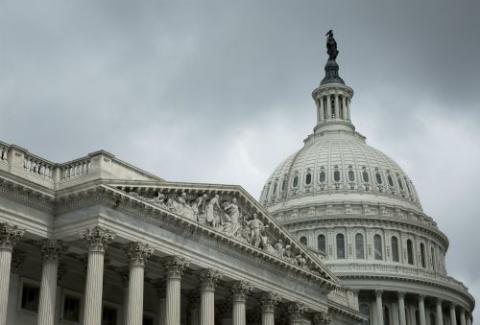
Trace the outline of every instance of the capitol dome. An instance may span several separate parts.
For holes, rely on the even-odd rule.
[[[333,35],[329,32],[327,40],[329,59],[325,67],[325,76],[312,94],[316,106],[317,118],[313,133],[306,138],[302,147],[278,165],[264,185],[260,199],[271,215],[313,252],[339,277],[345,286],[356,292],[360,309],[370,319],[366,324],[379,325],[469,325],[472,321],[471,313],[476,303],[464,284],[448,275],[445,262],[449,241],[433,219],[424,212],[412,181],[396,162],[380,151],[367,145],[366,138],[356,131],[350,116],[353,89],[346,85],[340,76],[336,57],[338,53]]]

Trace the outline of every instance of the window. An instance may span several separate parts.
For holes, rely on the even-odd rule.
[[[319,180],[322,184],[323,183],[326,181],[326,174],[322,166],[321,171],[319,176]]]
[[[277,186],[278,188],[277,183],[275,183],[274,186],[273,191],[273,195],[275,195],[277,191]]]
[[[103,307],[102,314],[102,321],[101,325],[117,325],[117,311],[115,308],[109,307]]]
[[[361,313],[367,317],[367,319],[370,315],[369,305],[367,304],[360,304],[359,309],[360,313]],[[370,323],[368,319],[361,322],[362,325],[369,325]]]
[[[331,112],[332,116],[331,114],[332,119],[335,119],[336,118],[335,113],[335,100],[333,94],[331,97],[330,95]]]
[[[310,185],[312,180],[312,176],[311,173],[308,173],[306,176],[305,183],[308,185]]]
[[[282,191],[285,191],[286,189],[287,182],[285,178],[282,183],[282,188],[281,186]]]
[[[39,300],[39,296],[40,290],[38,286],[32,284],[24,283],[23,285],[22,292],[21,307],[22,309],[37,312],[38,308]]]
[[[377,184],[382,184],[383,182],[383,180],[379,171],[377,169],[376,176],[376,180]]]
[[[326,240],[325,235],[321,234],[317,236],[317,242],[318,250],[324,253],[326,252]]]
[[[375,260],[382,260],[383,258],[382,240],[380,235],[376,234],[374,237],[374,254]]]
[[[426,261],[425,246],[422,242],[420,245],[421,264],[423,268],[426,268]]]
[[[363,259],[365,258],[364,247],[364,242],[363,235],[359,233],[357,233],[355,237],[356,259]]]
[[[68,295],[66,295],[64,299],[63,310],[63,320],[66,320],[75,322],[79,322],[80,320],[80,300],[79,298]]]
[[[400,177],[397,175],[397,180],[400,190],[403,190],[403,184]]]
[[[414,265],[413,249],[413,245],[411,240],[409,238],[407,241],[407,256],[408,264]]]
[[[298,185],[298,176],[295,176],[293,180],[293,187],[297,187]]]
[[[394,186],[394,183],[392,178],[390,174],[389,173],[387,178],[389,186],[392,187]]]
[[[355,181],[355,174],[352,168],[352,166],[349,166],[349,170],[348,175],[349,181],[351,182]]]
[[[154,321],[152,317],[144,316],[143,319],[142,325],[154,325]]]
[[[304,236],[303,235],[300,239],[301,244],[302,244],[306,246],[307,244],[307,238]]]
[[[338,171],[338,166],[335,166],[334,176],[334,180],[335,182],[339,182],[341,178],[340,173],[339,169]]]
[[[340,259],[344,259],[345,257],[345,242],[344,235],[342,234],[337,234],[336,238],[337,254],[337,258]]]
[[[364,183],[365,182],[369,182],[369,176],[367,171],[365,167],[363,167],[362,175]]]
[[[390,312],[388,306],[384,306],[384,314],[383,312],[384,320],[384,325],[390,325]]]
[[[392,236],[391,241],[392,258],[394,262],[399,262],[399,250],[398,239],[396,236]]]

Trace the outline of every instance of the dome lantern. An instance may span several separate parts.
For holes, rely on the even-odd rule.
[[[338,131],[336,130],[354,131],[354,127],[350,118],[350,102],[353,95],[353,89],[347,86],[343,80],[339,75],[339,67],[336,61],[338,53],[337,44],[333,36],[333,31],[331,30],[326,34],[327,38],[326,44],[329,57],[325,66],[325,76],[321,82],[319,87],[313,91],[312,96],[316,104],[317,110],[317,124],[314,130],[316,133],[331,130]]]

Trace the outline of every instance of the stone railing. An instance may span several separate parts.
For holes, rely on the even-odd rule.
[[[328,298],[329,300],[341,305],[346,306],[352,309],[357,310],[358,310],[359,306],[358,305],[358,299],[354,294],[352,291],[342,287],[337,287],[328,294]]]
[[[347,275],[359,275],[364,274],[380,276],[391,276],[417,278],[423,280],[437,282],[463,292],[467,292],[467,287],[461,282],[456,280],[450,276],[434,272],[413,267],[398,265],[393,265],[370,263],[327,263],[327,264],[332,271],[340,276]]]
[[[59,189],[98,178],[111,179],[144,180],[162,180],[162,179],[133,166],[118,159],[113,155],[104,151],[99,151],[92,153],[85,157],[64,163],[54,163],[31,153],[26,149],[13,145],[9,145],[0,141],[0,170],[5,171],[51,189]]]

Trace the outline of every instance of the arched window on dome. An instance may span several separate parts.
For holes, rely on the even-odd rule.
[[[381,260],[383,259],[383,255],[382,240],[380,235],[376,234],[374,237],[374,254],[375,260]]]
[[[292,184],[294,188],[298,187],[298,175],[295,175],[293,180],[293,184]]]
[[[281,190],[284,191],[286,190],[287,185],[287,181],[286,176],[285,176],[282,182],[282,185]]]
[[[330,98],[331,115],[331,118],[334,119],[336,118],[335,111],[335,99],[334,95],[331,95]]]
[[[275,196],[277,194],[278,184],[276,181],[274,184],[273,192],[273,196]]]
[[[356,257],[358,259],[363,259],[365,258],[364,243],[364,239],[362,234],[361,233],[357,233],[355,237],[355,241]]]
[[[408,264],[409,264],[413,265],[414,263],[413,243],[412,242],[409,238],[407,241],[407,258]]]
[[[424,243],[420,243],[420,250],[421,264],[423,268],[426,268],[426,256],[425,247]]]
[[[368,183],[369,181],[369,177],[368,172],[365,166],[362,169],[362,174],[363,182]]]
[[[350,182],[354,182],[355,180],[355,174],[353,170],[353,168],[354,167],[350,166],[349,165],[348,178]]]
[[[319,175],[319,179],[320,183],[325,183],[326,179],[326,174],[324,170],[324,167],[321,167],[321,170]]]
[[[334,170],[334,181],[336,182],[340,182],[341,178],[340,172],[337,165],[336,167],[335,165]]]
[[[312,175],[309,171],[306,175],[305,179],[305,183],[306,185],[310,185],[312,181]]]
[[[392,236],[391,239],[391,240],[392,260],[395,262],[399,262],[399,250],[398,239],[396,236]]]
[[[397,180],[400,190],[404,191],[402,190],[404,189],[402,181],[399,175],[397,173]]]
[[[305,236],[301,236],[303,237],[300,237],[300,243],[306,246],[307,244],[307,238]]]
[[[394,184],[392,176],[391,177],[390,172],[388,172],[387,178],[388,184],[390,187],[394,187]]]
[[[411,190],[407,179],[405,176],[404,181],[405,179],[405,183],[407,190],[408,194],[411,198]]]
[[[317,247],[320,252],[326,253],[326,240],[325,235],[321,234],[317,236]]]
[[[344,259],[345,257],[345,240],[344,235],[340,233],[341,234],[337,234],[336,239],[337,257],[339,259]]]
[[[378,169],[377,167],[376,170],[376,180],[377,184],[381,185],[383,182],[382,176],[379,170]]]

